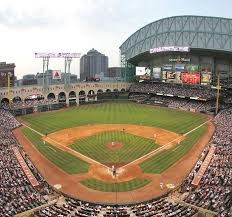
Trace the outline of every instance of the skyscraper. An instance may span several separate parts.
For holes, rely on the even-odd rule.
[[[95,75],[100,73],[102,72],[105,74],[107,72],[108,66],[108,57],[94,49],[91,49],[91,50],[87,52],[87,54],[82,56],[80,60],[80,79],[83,80],[90,80],[93,78],[95,78]]]
[[[14,77],[14,72],[15,64],[13,63],[0,62],[0,87],[7,87],[8,85],[8,75],[10,78],[10,86],[14,86],[15,76]]]

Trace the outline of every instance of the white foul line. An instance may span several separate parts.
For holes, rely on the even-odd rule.
[[[109,169],[111,168],[107,166],[93,159],[88,157],[88,156],[81,154],[81,153],[74,150],[63,145],[62,143],[58,142],[55,140],[48,137],[48,139],[56,143],[61,146],[65,149],[69,150],[69,151],[77,154],[83,157],[84,158],[88,159],[90,161],[100,165],[103,166],[108,169],[109,168]],[[23,123],[20,123],[24,126],[30,129],[36,133],[42,136],[46,136],[45,135],[41,133],[27,125]],[[83,158],[82,160],[84,160]]]

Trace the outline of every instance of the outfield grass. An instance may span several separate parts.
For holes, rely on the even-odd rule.
[[[31,127],[44,134],[54,132],[66,128],[76,127],[78,126],[92,124],[105,124],[109,123],[116,124],[140,124],[148,126],[158,127],[179,133],[185,133],[189,131],[204,122],[204,116],[198,114],[166,108],[162,108],[143,105],[134,103],[126,102],[113,102],[111,103],[104,103],[93,105],[76,107],[67,109],[62,111],[57,111],[42,113],[35,115],[30,115],[22,116],[23,119],[29,123]]]
[[[48,143],[44,144],[42,139],[40,135],[31,130],[27,128],[24,128],[23,131],[24,135],[31,141],[41,154],[43,154],[46,158],[52,162],[64,171],[70,174],[73,174],[84,173],[88,172],[89,164],[86,162],[76,157],[49,144]]]
[[[167,169],[176,162],[184,156],[204,133],[206,131],[207,127],[208,126],[204,125],[191,133],[187,135],[186,139],[179,144],[168,150],[165,150],[160,152],[154,156],[141,163],[140,166],[143,172],[148,173],[161,173]]]
[[[83,181],[81,181],[81,184],[91,189],[92,189],[105,192],[124,192],[131,191],[136,189],[141,188],[150,183],[150,180],[146,179],[136,178],[126,182],[111,183],[113,182],[105,182],[95,179],[87,179]]]
[[[69,147],[95,160],[104,164],[114,164],[120,163],[120,165],[128,163],[154,150],[160,146],[154,143],[154,140],[145,138],[120,131],[107,131],[91,136],[82,138],[78,140],[73,144]],[[106,143],[110,142],[112,141],[123,142],[123,147],[119,149],[115,150],[109,149],[111,148],[106,147]]]

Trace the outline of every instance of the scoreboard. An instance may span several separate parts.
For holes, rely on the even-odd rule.
[[[150,68],[151,67],[136,67],[136,72],[137,78],[139,74],[140,75],[139,80],[153,81],[155,80],[170,83],[179,83],[197,85],[210,85],[212,80],[212,71],[211,66],[200,65],[194,64],[174,63],[176,64],[167,64],[154,66]],[[148,74],[146,69],[150,69]]]

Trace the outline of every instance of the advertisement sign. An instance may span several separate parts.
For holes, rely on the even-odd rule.
[[[167,78],[167,72],[166,71],[162,71],[162,80],[165,82]]]
[[[185,69],[185,64],[176,64],[175,66],[175,70],[178,71],[184,71]]]
[[[53,70],[52,73],[52,78],[55,79],[61,79],[61,70]]]
[[[153,70],[153,75],[154,79],[161,79],[161,68],[159,67],[154,67]]]
[[[136,76],[144,75],[149,76],[150,76],[151,70],[149,67],[136,67]]]
[[[201,66],[199,67],[201,72],[210,72],[210,74],[212,70],[210,65],[203,65],[205,66]]]
[[[181,72],[175,72],[176,83],[182,83],[181,74]]]
[[[211,79],[212,75],[211,72],[201,72],[201,84],[204,85],[209,85],[211,83]]]
[[[189,58],[180,57],[176,58],[171,58],[170,57],[169,62],[177,62],[181,63],[185,62],[189,62],[192,60]]]
[[[190,48],[189,50],[189,47],[175,46],[171,46],[167,47],[159,47],[150,49],[150,53],[152,54],[152,53],[167,52],[189,52]]]
[[[136,67],[136,76],[138,80],[151,80],[151,69],[148,67]]]
[[[187,64],[186,67],[186,71],[189,72],[198,72],[199,67],[197,66],[199,65],[191,64]]]
[[[188,84],[200,84],[200,73],[198,72],[183,72],[182,75],[182,82]]]
[[[169,65],[163,65],[162,69],[164,70],[162,71],[172,71],[173,67],[171,64]]]
[[[167,80],[175,80],[175,72],[167,72]]]

